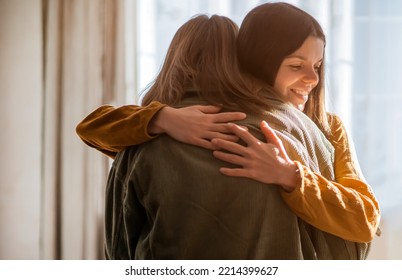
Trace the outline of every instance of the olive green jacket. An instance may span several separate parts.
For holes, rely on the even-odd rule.
[[[283,201],[278,186],[260,183],[249,179],[224,176],[219,171],[219,167],[230,165],[214,158],[211,151],[178,142],[165,135],[142,145],[130,147],[117,155],[109,175],[106,192],[106,258],[112,259],[366,259],[368,244],[347,241],[313,227],[297,217]],[[250,132],[262,139],[258,118],[250,117],[241,123],[248,126]],[[201,104],[198,99],[186,99],[185,104]],[[292,135],[292,130],[288,126],[287,131]]]

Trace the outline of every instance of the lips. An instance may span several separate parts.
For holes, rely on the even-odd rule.
[[[303,99],[303,100],[305,103],[308,99],[309,92],[307,91],[302,90],[298,89],[291,89],[292,93],[293,93],[299,98]]]

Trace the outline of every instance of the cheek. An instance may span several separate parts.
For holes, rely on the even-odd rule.
[[[273,86],[275,90],[279,92],[283,87],[283,82],[280,75],[279,74],[276,78]]]
[[[280,69],[278,72],[274,85],[274,89],[275,88],[282,91],[294,82],[295,77],[294,73],[292,73],[283,69]]]
[[[281,79],[277,79],[274,84],[274,88],[277,92],[278,93],[282,96],[285,95],[286,88],[287,86],[286,81],[284,81]]]

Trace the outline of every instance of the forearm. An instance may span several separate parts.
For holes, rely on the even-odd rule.
[[[150,105],[143,107],[133,105],[129,105],[116,108],[112,106],[106,105],[102,106],[89,115],[77,125],[76,132],[86,144],[112,157],[118,152],[129,146],[141,144],[154,138],[156,136],[148,134],[148,126],[153,118],[165,105],[153,101]]]
[[[149,122],[147,133],[150,135],[156,135],[164,133],[169,133],[169,125],[173,120],[170,119],[175,117],[174,111],[177,111],[177,109],[168,106],[164,106],[166,107],[160,109],[160,111],[154,115],[151,121],[147,121]],[[164,115],[162,115],[161,111],[164,111]]]
[[[301,186],[290,193],[286,192],[282,192],[282,196],[289,207],[301,218],[312,225],[320,229],[350,241],[361,242],[368,242],[372,240],[376,232],[378,226],[380,214],[378,203],[372,192],[370,187],[362,181],[352,178],[342,178],[337,182],[332,182],[319,175],[314,173],[306,167],[299,164],[300,168],[300,175],[302,179]]]

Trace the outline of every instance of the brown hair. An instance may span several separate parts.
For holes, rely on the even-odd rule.
[[[284,59],[298,49],[309,36],[314,36],[324,41],[325,45],[325,35],[319,23],[310,15],[304,11],[292,5],[285,3],[267,3],[256,7],[247,14],[241,25],[238,37],[238,57],[240,66],[243,71],[263,81],[273,87],[279,67]],[[330,131],[325,107],[324,78],[324,59],[319,70],[319,83],[312,91],[308,100],[304,108],[304,113],[312,119],[321,129],[325,133],[329,135]]]
[[[182,25],[176,33],[170,45],[164,62],[158,75],[143,98],[142,105],[146,105],[155,100],[170,105],[174,105],[181,101],[187,91],[195,90],[206,100],[212,104],[221,105],[225,108],[232,110],[240,110],[248,112],[259,113],[268,108],[267,98],[251,79],[239,70],[236,47],[238,31],[238,26],[227,17],[215,15],[209,17],[205,15],[198,15]]]

